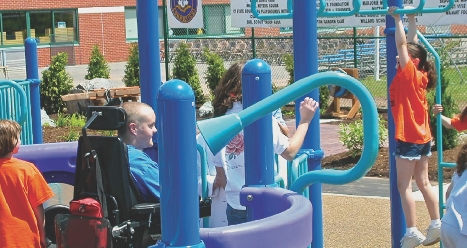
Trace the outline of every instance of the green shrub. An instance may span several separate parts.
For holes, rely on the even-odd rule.
[[[112,137],[117,135],[117,134],[116,130],[104,130],[99,132],[104,136],[107,136]]]
[[[69,116],[69,126],[74,127],[83,127],[86,123],[86,117],[82,115],[76,113]]]
[[[205,78],[208,84],[208,86],[211,91],[210,93],[213,94],[215,89],[219,83],[222,77],[226,70],[224,66],[224,62],[222,58],[217,54],[213,52],[210,52],[208,48],[204,48],[203,53],[204,58],[208,66],[207,72],[206,73]]]
[[[57,120],[55,122],[57,127],[63,127],[67,126],[72,127],[82,127],[85,125],[86,121],[86,117],[82,115],[78,114],[67,115],[63,115],[59,113],[57,116]]]
[[[441,67],[440,69],[441,73],[440,78],[441,76],[441,104],[443,107],[443,111],[442,113],[444,116],[451,117],[455,114],[459,113],[459,109],[452,96],[447,90],[449,86],[450,82],[445,72],[449,68],[450,64],[449,50],[459,44],[458,42],[451,42],[445,47],[438,48],[437,51],[441,61]],[[457,147],[458,143],[457,139],[458,135],[457,131],[454,129],[448,129],[442,126],[442,146],[443,150],[448,150]],[[432,115],[431,107],[435,102],[435,95],[436,91],[432,90],[428,96],[428,102],[430,109],[431,116],[430,121],[430,125],[432,136],[436,139],[437,126],[436,123],[437,117]],[[436,147],[436,141],[435,143],[435,149]]]
[[[68,53],[58,53],[56,56],[52,57],[52,62],[48,69],[44,70],[42,73],[42,80],[40,88],[41,107],[45,109],[46,113],[49,114],[58,113],[65,105],[61,98],[62,95],[68,94],[73,87],[72,82],[74,81],[71,77],[66,71],[65,67],[68,61]]]
[[[324,85],[319,87],[319,95],[320,111],[322,112],[326,110],[329,105],[329,100],[330,94],[327,85]],[[286,70],[289,74],[289,85],[293,83],[294,83],[294,63],[293,56],[290,54],[287,54],[283,55],[283,60],[285,64]]]
[[[110,75],[110,68],[107,62],[102,54],[101,54],[99,49],[97,45],[94,45],[92,50],[90,59],[87,70],[88,70],[87,74],[85,75],[85,79],[90,80],[96,78],[103,78],[108,79]]]
[[[198,73],[196,67],[196,61],[194,57],[190,52],[186,43],[181,43],[176,50],[176,55],[174,59],[174,66],[172,72],[172,78],[179,79],[184,81],[191,86],[195,96],[196,103],[204,103],[205,99],[200,83]]]
[[[343,123],[338,126],[340,127],[339,134],[339,139],[348,150],[351,156],[354,157],[361,154],[363,147],[364,134],[363,127],[363,122],[361,119],[350,123]],[[382,147],[386,141],[388,136],[388,131],[385,124],[387,122],[379,116],[378,119],[379,147]]]
[[[123,80],[122,80],[127,87],[134,86],[140,86],[140,81],[139,77],[140,75],[139,58],[138,43],[133,43],[130,47],[130,55],[129,55],[127,64],[125,66],[125,74]]]
[[[68,142],[75,141],[76,141],[80,138],[79,132],[75,131],[71,129],[70,129],[68,134],[60,137],[64,139]]]

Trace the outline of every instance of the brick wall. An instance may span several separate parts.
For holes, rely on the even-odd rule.
[[[66,8],[71,9],[93,7],[103,7],[126,6],[136,6],[136,0],[78,0],[39,0],[6,0],[4,1],[0,1],[0,10],[22,10],[45,9],[55,9]]]
[[[75,46],[45,47],[38,47],[39,66],[42,67],[49,65],[52,57],[59,52],[67,52],[69,59],[69,65],[80,64],[88,64],[93,45],[98,45],[105,58],[109,62],[113,62],[126,61],[128,57],[130,44],[126,42],[124,12],[118,13],[96,13],[88,14],[82,13],[78,14],[79,34],[79,45]],[[32,10],[39,9],[43,10],[50,9],[72,9],[96,7],[103,7],[136,6],[136,0],[64,0],[60,1],[54,0],[9,0],[7,1],[0,1],[0,10]],[[204,0],[202,4],[228,4],[230,0]],[[162,1],[158,0],[159,7],[162,5]],[[260,37],[262,32],[256,33]]]

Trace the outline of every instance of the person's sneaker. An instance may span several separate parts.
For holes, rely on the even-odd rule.
[[[425,236],[419,232],[417,233],[419,234],[413,233],[414,234],[404,236],[401,240],[401,248],[413,248],[418,246],[423,243],[424,239],[425,241]]]
[[[427,229],[427,234],[426,238],[423,243],[424,246],[429,246],[434,244],[440,241],[440,229],[441,225],[439,224],[436,225]]]

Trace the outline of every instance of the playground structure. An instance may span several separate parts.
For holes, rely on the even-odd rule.
[[[257,103],[251,104],[261,99],[249,99],[245,96],[245,106],[251,106],[236,115],[222,117],[233,123],[229,134],[225,134],[223,125],[219,125],[220,118],[213,119],[199,124],[200,129],[205,137],[213,152],[223,147],[231,135],[244,128],[246,133],[249,128],[257,128],[253,122],[264,116],[268,117],[268,113],[281,106],[299,97],[298,102],[302,100],[302,94],[322,85],[326,85],[330,80],[335,84],[346,88],[356,95],[362,103],[364,113],[369,112],[364,117],[365,132],[368,132],[367,125],[375,127],[376,116],[372,115],[376,110],[369,94],[363,86],[356,80],[346,76],[330,72],[311,75],[317,72],[317,61],[313,61],[313,55],[317,55],[317,44],[302,46],[307,42],[316,40],[313,33],[295,32],[294,37],[296,55],[301,55],[295,57],[295,75],[296,83]],[[377,142],[371,141],[370,137],[377,137],[374,133],[375,129],[371,129],[371,133],[365,135],[365,145],[368,149],[364,151],[361,160],[353,170],[343,171],[321,170],[319,161],[323,155],[319,145],[319,118],[315,118],[310,127],[310,131],[313,135],[313,140],[308,134],[301,154],[307,154],[309,172],[297,179],[290,189],[300,193],[310,185],[310,194],[313,207],[313,233],[312,242],[313,247],[323,247],[322,231],[321,199],[321,183],[341,184],[361,178],[367,171],[377,153]],[[157,109],[158,116],[166,116],[161,105],[171,108],[167,103],[154,99],[154,92],[158,91],[159,84],[151,81],[158,73],[160,79],[160,72],[158,67],[151,67],[152,63],[159,63],[159,56],[152,56],[154,51],[159,54],[158,48],[150,45],[150,36],[157,33],[157,5],[148,1],[138,0],[137,5],[139,9],[138,18],[142,23],[138,28],[140,36],[140,52],[142,61],[148,61],[148,63],[141,63],[142,100]],[[36,163],[49,183],[60,182],[73,185],[73,162],[76,158],[76,146],[71,141],[65,150],[63,144],[38,144],[39,145],[23,146],[20,156]],[[203,240],[206,245],[215,244],[210,242],[220,242],[227,245],[229,239],[234,240],[240,237],[245,237],[246,242],[254,240],[254,225],[260,223],[256,218],[261,218],[277,225],[267,226],[272,229],[261,230],[269,234],[269,238],[273,232],[279,230],[279,220],[285,220],[283,215],[275,221],[270,217],[251,214],[250,218],[255,221],[241,225],[229,227],[222,229],[202,229],[200,236],[196,237],[197,230],[191,230],[190,240]],[[300,2],[300,7],[295,8],[293,17],[295,30],[314,30],[316,23],[312,20],[316,17],[313,4]],[[260,80],[262,87],[272,89],[267,84],[267,64],[260,61],[250,61],[253,65],[244,72],[244,84]],[[247,183],[256,188],[260,185],[264,186],[274,184],[273,177],[259,173],[248,173],[248,167],[246,163]],[[192,246],[203,247],[202,242],[196,243],[183,243],[185,237],[175,237],[173,231],[178,227],[172,227],[163,233],[163,242],[170,246],[173,240],[182,242],[176,247]],[[177,151],[164,150],[164,142],[168,142],[167,135],[173,131],[165,133],[162,129],[158,135],[160,160],[161,169],[169,163],[164,161],[171,153]],[[185,89],[183,84],[179,82],[168,82],[166,88],[171,90],[165,92],[166,96],[179,92],[172,88]],[[180,99],[180,103],[174,103],[174,107],[178,105],[186,109],[191,109],[187,104],[192,102],[191,95],[187,93],[186,98]],[[389,37],[387,47],[388,56],[394,54],[395,48]],[[394,223],[393,228],[393,247],[396,247],[400,239],[394,231]],[[247,187],[242,193],[242,197],[256,194]],[[421,7],[410,12],[399,9],[400,13],[413,13],[420,12],[425,13]],[[386,10],[376,10],[365,14],[384,14]],[[388,74],[393,73],[388,79],[394,75],[394,66],[388,65]],[[268,194],[272,200],[280,194],[276,191]],[[161,207],[162,216],[165,213],[170,214],[170,209]],[[317,91],[313,90],[310,96],[318,100]],[[172,142],[182,143],[182,137],[178,139],[171,137]],[[403,230],[404,223],[398,222],[397,230]],[[237,231],[242,236],[229,236],[233,231]],[[181,161],[170,161],[171,167]],[[209,133],[213,133],[217,129],[213,138],[209,138]],[[257,161],[271,167],[272,162],[267,164],[263,161]],[[165,97],[165,101],[171,102],[173,98]],[[394,196],[397,202],[398,193],[396,189]],[[156,158],[157,146],[152,154]],[[165,121],[158,118],[159,125]],[[393,221],[397,222],[397,216],[393,216]],[[440,97],[437,93],[437,102],[440,102]],[[455,2],[451,0],[447,7],[451,5]],[[280,18],[276,16],[267,18],[275,19]],[[429,45],[425,40],[421,39],[424,44]],[[444,8],[436,11],[445,12]],[[427,14],[435,10],[427,10]],[[32,102],[31,106],[39,106]],[[173,120],[168,123],[178,123]],[[294,205],[289,205],[289,211]],[[303,234],[304,240],[308,235]],[[60,155],[55,152],[61,150]],[[282,212],[284,209],[274,211]],[[197,149],[195,144],[192,149]],[[386,25],[389,30],[390,25]],[[437,138],[441,138],[439,133]],[[298,222],[289,224],[299,224]],[[218,236],[213,235],[218,232]]]
[[[352,92],[348,91],[346,88],[332,85],[328,86],[330,91],[330,95],[334,98],[332,102],[326,110],[325,114],[330,114],[334,117],[341,118],[355,118],[359,110],[361,105],[359,100],[355,96]],[[341,110],[341,99],[351,99],[351,107],[347,114],[343,114]],[[339,69],[353,77],[358,79],[358,68],[342,68],[344,69]]]

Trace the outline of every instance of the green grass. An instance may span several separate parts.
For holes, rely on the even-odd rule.
[[[445,75],[450,82],[447,92],[451,95],[456,103],[460,106],[465,106],[467,103],[467,65],[462,67],[458,67],[459,71],[454,67],[452,67],[446,70]],[[359,79],[368,89],[373,96],[374,97],[383,98],[387,98],[387,77],[383,75],[378,82],[372,77],[368,77],[363,79]]]

